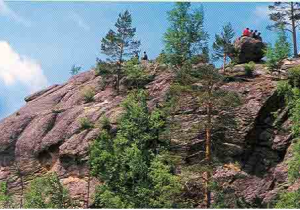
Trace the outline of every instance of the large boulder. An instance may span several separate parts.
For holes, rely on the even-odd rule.
[[[240,37],[235,40],[234,45],[234,52],[230,57],[237,63],[247,63],[251,61],[258,62],[264,57],[264,50],[266,46],[266,44],[259,40],[249,37]]]

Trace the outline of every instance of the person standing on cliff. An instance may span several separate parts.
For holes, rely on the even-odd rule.
[[[148,59],[148,57],[145,51],[144,54],[142,58],[142,60],[143,60],[147,61]]]
[[[249,38],[250,34],[249,28],[246,28],[243,32],[243,36],[248,36]]]

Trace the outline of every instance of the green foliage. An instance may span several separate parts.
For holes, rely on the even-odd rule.
[[[108,118],[105,116],[103,116],[100,120],[100,125],[102,129],[106,130],[110,130],[111,128],[111,124],[109,118]]]
[[[164,50],[162,50],[162,51],[156,59],[156,62],[160,64],[167,64],[168,62],[168,58]]]
[[[288,70],[288,79],[291,85],[294,87],[300,88],[300,65],[298,66],[296,66]]]
[[[90,120],[88,118],[84,117],[82,118],[80,118],[79,121],[81,130],[85,130],[90,129],[94,127]]]
[[[51,173],[41,177],[39,177],[33,180],[30,184],[25,193],[25,203],[24,207],[27,208],[56,208],[58,209],[71,207],[72,205],[71,200],[68,194],[68,192],[62,185],[58,177],[55,173]]]
[[[293,182],[299,179],[300,177],[299,168],[300,170],[300,141],[299,139],[293,144],[292,151],[293,149],[292,157],[288,162],[288,177],[290,182]]]
[[[281,28],[278,32],[277,39],[273,48],[271,44],[270,43],[266,50],[265,55],[266,53],[266,63],[269,69],[272,70],[276,69],[280,66],[282,61],[287,58],[291,55],[291,46],[289,42],[286,34],[284,30],[282,29]]]
[[[94,98],[95,94],[96,94],[94,89],[90,87],[85,87],[82,91],[82,95],[84,99],[85,103],[89,103],[94,101]]]
[[[81,67],[79,66],[73,65],[70,71],[71,75],[75,75],[79,73],[81,71]]]
[[[283,192],[281,193],[277,202],[275,206],[275,208],[282,209],[299,209],[300,207],[300,189],[296,190],[298,191],[290,192]]]
[[[213,58],[216,60],[223,59],[224,63],[222,64],[225,66],[227,59],[228,55],[233,51],[233,47],[232,40],[235,35],[235,33],[232,27],[231,23],[227,23],[224,27],[223,25],[223,30],[220,35],[216,34],[215,37],[215,41],[213,44],[213,49],[214,53],[213,54]]]
[[[126,10],[124,13],[120,13],[115,26],[117,31],[109,30],[108,34],[102,39],[101,48],[102,52],[109,57],[108,61],[110,62],[109,66],[114,65],[114,68],[105,68],[105,74],[110,77],[114,78],[116,84],[114,85],[119,93],[119,83],[123,75],[122,63],[125,59],[129,57],[133,57],[139,51],[140,41],[135,40],[135,36],[136,28],[132,28],[132,18],[130,13]]]
[[[252,61],[247,64],[245,64],[244,68],[246,76],[253,76],[253,73],[255,69],[255,62]]]
[[[179,68],[181,68],[186,61],[192,58],[192,56],[206,53],[207,48],[207,44],[208,34],[204,31],[204,27],[203,23],[204,19],[204,13],[202,7],[194,10],[191,9],[191,3],[185,2],[177,2],[173,10],[168,13],[168,19],[170,23],[170,26],[164,36],[165,47],[168,59],[171,64]]]
[[[8,188],[7,182],[0,182],[0,207],[1,209],[12,208],[13,206],[12,197],[13,196],[9,193]]]
[[[143,88],[146,84],[150,82],[151,80],[150,76],[144,71],[146,70],[141,67],[137,58],[132,58],[132,59],[126,62],[124,68],[124,72],[126,76],[125,85],[130,88],[137,88],[135,89]]]
[[[107,130],[102,131],[91,147],[90,154],[91,174],[105,183],[97,189],[96,198],[96,206],[106,208],[170,208],[175,206],[176,201],[175,197],[180,189],[179,179],[171,173],[171,168],[161,154],[164,149],[164,142],[159,137],[165,125],[164,115],[160,110],[155,109],[151,112],[148,110],[146,100],[148,95],[143,91],[133,91],[122,104],[125,111],[119,121],[118,131],[116,137]]]

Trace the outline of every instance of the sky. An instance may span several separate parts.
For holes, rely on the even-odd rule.
[[[133,26],[137,28],[136,36],[142,41],[141,50],[146,51],[150,59],[155,58],[164,47],[163,36],[168,26],[167,14],[173,7],[175,3],[151,2],[50,2],[24,2],[20,1],[14,2],[0,0],[0,116],[0,120],[8,116],[25,104],[24,98],[29,95],[50,85],[65,83],[70,77],[70,70],[73,65],[81,66],[84,72],[95,65],[96,58],[105,58],[100,49],[101,39],[109,30],[113,28],[119,13],[129,9],[133,19]],[[246,27],[261,31],[264,42],[274,42],[276,35],[272,32],[266,30],[266,26],[271,23],[268,19],[268,3],[239,3],[213,2],[211,3],[192,3],[193,7],[203,5],[205,14],[205,29],[210,35],[209,43],[211,47],[216,33],[220,33],[222,26],[228,22],[232,24],[238,37],[242,31]]]

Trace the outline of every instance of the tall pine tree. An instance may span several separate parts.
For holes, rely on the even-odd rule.
[[[266,27],[271,30],[277,29],[281,29],[283,26],[283,29],[291,33],[292,34],[293,42],[293,53],[294,57],[298,57],[297,42],[297,28],[298,28],[300,24],[299,19],[300,21],[300,3],[298,2],[274,2],[274,4],[269,6],[269,11],[270,9],[271,14],[269,15],[271,20],[275,23]]]

